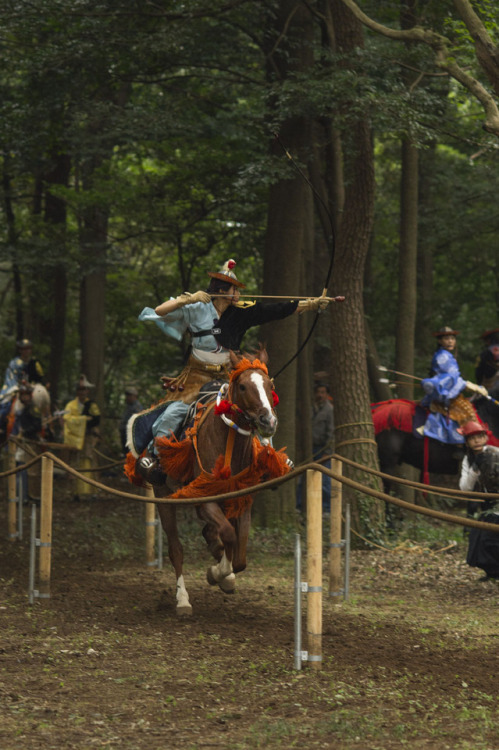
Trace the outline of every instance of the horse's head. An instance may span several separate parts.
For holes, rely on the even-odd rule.
[[[231,351],[231,362],[233,369],[229,385],[230,400],[240,411],[245,420],[263,437],[272,437],[276,432],[278,421],[274,411],[275,397],[272,387],[272,383],[265,363],[258,359],[239,358]]]

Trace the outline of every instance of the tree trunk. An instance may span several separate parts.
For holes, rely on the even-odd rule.
[[[304,258],[309,258],[313,240],[313,198],[310,188],[302,177],[289,165],[289,177],[277,181],[270,189],[265,249],[263,294],[307,294],[303,281]],[[313,21],[308,9],[294,0],[281,0],[276,10],[272,31],[267,38],[267,74],[269,81],[285,82],[290,70],[294,73],[308,70],[313,63],[310,43],[313,35]],[[295,359],[278,375],[275,386],[280,398],[279,412],[279,428],[273,445],[278,448],[285,446],[292,460],[296,461],[296,404],[299,397],[297,389],[298,369],[303,367],[303,359]],[[267,345],[270,361],[269,372],[276,373],[287,363],[299,347],[299,327],[298,313],[285,319],[262,327],[261,338]],[[310,123],[302,118],[290,118],[281,125],[280,136],[282,143],[301,167],[306,163],[311,137]],[[294,520],[296,499],[294,483],[287,483],[276,493],[267,493],[265,523],[270,526],[273,520]],[[271,150],[280,159],[285,158],[281,146],[275,141]]]
[[[67,294],[67,274],[64,260],[65,236],[67,214],[65,201],[53,195],[50,188],[54,185],[68,185],[71,164],[70,159],[65,153],[55,153],[54,158],[54,168],[43,177],[46,188],[44,221],[55,231],[50,233],[59,245],[61,261],[50,271],[49,283],[52,290],[51,298],[53,303],[51,312],[50,329],[50,360],[48,366],[48,380],[50,384],[51,396],[53,402],[57,400],[64,353]]]
[[[399,269],[397,326],[396,331],[396,370],[410,374],[414,374],[414,339],[415,335],[417,302],[416,296],[417,286],[417,246],[418,224],[418,151],[409,138],[402,141],[402,155],[401,162],[402,170],[401,181]],[[407,385],[402,384],[397,387],[401,398],[414,399],[414,383],[407,378]]]
[[[105,209],[94,206],[85,211],[80,236],[81,261],[80,304],[81,370],[95,387],[93,396],[102,409],[104,404],[104,365],[105,343],[105,304],[107,231],[108,215]]]
[[[366,357],[366,344],[364,326],[363,293],[364,268],[372,231],[374,208],[374,162],[372,138],[368,121],[360,116],[343,135],[343,161],[346,181],[344,206],[341,224],[337,235],[335,265],[333,271],[333,295],[343,294],[346,298],[344,303],[332,307],[331,340],[335,364],[335,377],[332,385],[335,408],[336,440],[336,452],[373,468],[378,466],[377,453],[371,416]],[[355,529],[366,536],[381,537],[384,532],[384,508],[382,503],[345,488],[345,495],[352,503],[352,522]],[[331,4],[337,48],[341,52],[351,52],[363,43],[360,24],[339,0],[332,0]],[[367,474],[356,472],[345,466],[345,475],[353,478],[368,486],[380,487],[379,481]]]

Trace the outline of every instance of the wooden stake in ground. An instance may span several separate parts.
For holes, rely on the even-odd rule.
[[[313,670],[321,670],[322,654],[322,475],[320,471],[307,470],[307,579],[308,583],[307,604],[308,659]]]

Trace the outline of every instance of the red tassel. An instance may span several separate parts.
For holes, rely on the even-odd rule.
[[[277,394],[273,389],[272,391],[273,407],[275,408],[279,403],[279,398]]]
[[[214,407],[214,413],[217,415],[227,414],[231,412],[233,406],[232,403],[224,399],[222,399],[219,404]]]

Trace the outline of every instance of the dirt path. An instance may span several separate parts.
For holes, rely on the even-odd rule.
[[[293,586],[292,533],[286,543],[260,531],[252,536],[248,571],[238,577],[238,591],[231,597],[209,587],[203,578],[209,560],[196,526],[188,519],[186,581],[194,608],[193,618],[177,619],[174,609],[174,579],[166,560],[163,573],[145,566],[143,509],[112,498],[73,503],[65,482],[57,479],[54,527],[53,576],[50,600],[27,606],[28,541],[6,542],[6,496],[0,504],[1,533],[0,566],[2,639],[0,645],[0,747],[5,750],[16,748],[209,748],[449,748],[490,749],[499,747],[498,690],[499,585],[476,583],[480,574],[463,564],[465,543],[444,554],[415,547],[394,553],[379,550],[353,553],[350,602],[324,601],[324,663],[321,673],[293,671]]]

